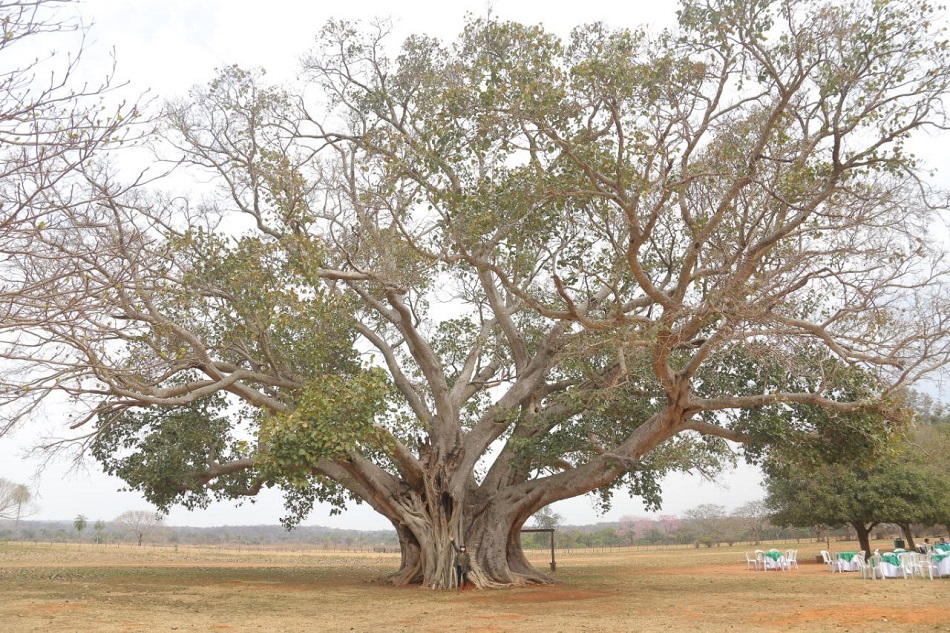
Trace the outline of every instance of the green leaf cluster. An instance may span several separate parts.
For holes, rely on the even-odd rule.
[[[150,503],[166,512],[175,503],[190,509],[206,507],[213,499],[236,498],[249,491],[254,471],[244,470],[218,477],[210,487],[205,487],[200,475],[212,464],[249,457],[248,443],[236,435],[238,412],[229,412],[223,396],[217,395],[200,399],[181,407],[132,410],[100,418],[96,434],[90,446],[91,455],[102,464],[104,471],[125,481],[129,489],[141,492]]]
[[[363,453],[369,450],[385,448],[388,436],[377,423],[380,417],[390,409],[389,398],[392,392],[390,384],[381,370],[369,369],[355,376],[326,375],[311,381],[296,395],[296,408],[291,412],[266,416],[262,419],[259,438],[265,449],[258,457],[259,465],[265,478],[296,485],[306,485],[320,460],[347,459],[353,453]]]

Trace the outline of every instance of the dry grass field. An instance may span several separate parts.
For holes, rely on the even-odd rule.
[[[463,631],[475,632],[676,631],[950,631],[950,579],[864,581],[859,574],[832,574],[813,561],[818,545],[800,546],[800,571],[747,572],[740,547],[559,555],[557,576],[563,584],[545,588],[437,593],[416,588],[391,588],[374,581],[396,567],[396,554],[347,554],[315,552],[130,547],[0,543],[0,631],[89,631],[97,633],[152,631]],[[836,550],[857,549],[855,544],[841,543]],[[538,553],[538,564],[545,564],[544,553]]]

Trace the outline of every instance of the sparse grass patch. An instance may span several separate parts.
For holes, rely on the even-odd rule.
[[[799,572],[746,572],[740,548],[563,555],[558,561],[559,586],[492,591],[432,592],[416,588],[393,588],[374,581],[398,566],[394,555],[309,552],[247,552],[212,550],[73,548],[0,544],[0,631],[94,631],[98,633],[163,630],[306,631],[509,631],[530,632],[703,630],[894,631],[950,630],[950,579],[865,581],[854,574],[830,574],[825,567],[808,562],[815,554],[803,547]],[[545,552],[531,553],[539,567],[546,564]]]

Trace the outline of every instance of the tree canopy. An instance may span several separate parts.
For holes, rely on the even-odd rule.
[[[862,548],[870,555],[869,534],[877,524],[888,523],[899,525],[913,548],[910,524],[930,525],[947,523],[950,518],[950,477],[933,469],[917,454],[905,447],[896,454],[869,464],[859,455],[854,455],[852,460],[826,464],[816,469],[795,469],[769,473],[766,482],[768,491],[767,504],[773,512],[772,522],[784,526],[808,527],[819,525],[838,527],[849,525],[855,529]]]
[[[943,418],[931,398],[911,390],[903,400],[914,408],[913,424],[902,428],[882,441],[864,445],[814,442],[774,449],[764,466],[768,494],[766,505],[772,512],[772,522],[784,526],[808,527],[822,525],[832,527],[851,526],[856,532],[862,547],[870,555],[869,534],[877,524],[890,523],[900,527],[911,548],[914,542],[911,525],[950,524],[950,470],[942,454],[948,446],[946,425],[937,423]]]
[[[621,487],[659,508],[661,475],[682,468],[713,475],[733,458],[727,439],[747,445],[749,459],[759,459],[772,445],[851,440],[874,447],[907,412],[899,396],[908,384],[946,365],[947,267],[929,231],[944,202],[907,146],[915,133],[942,128],[950,68],[947,45],[929,6],[907,1],[824,3],[808,0],[685,0],[677,29],[656,34],[595,24],[578,27],[566,42],[536,26],[473,18],[454,43],[412,36],[391,56],[384,31],[331,22],[304,63],[307,86],[299,91],[266,84],[262,73],[232,67],[166,108],[161,136],[166,154],[216,188],[198,201],[124,184],[105,170],[82,172],[92,204],[47,204],[44,218],[0,244],[14,283],[3,296],[2,356],[20,368],[1,384],[15,424],[46,398],[66,394],[75,405],[72,425],[87,429],[95,456],[161,508],[283,488],[293,523],[318,501],[365,501],[391,521],[400,538],[403,565],[392,581],[446,588],[453,583],[451,537],[470,546],[477,586],[551,581],[522,555],[519,529],[534,513],[559,500],[594,492],[604,504]]]

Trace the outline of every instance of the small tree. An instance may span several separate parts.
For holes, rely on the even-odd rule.
[[[709,546],[720,541],[723,533],[724,521],[726,515],[724,506],[714,504],[702,504],[685,512],[685,519],[690,524],[699,540]]]
[[[161,514],[156,512],[140,510],[132,510],[122,513],[113,520],[122,529],[136,538],[138,546],[142,545],[144,539],[155,532],[163,524],[163,518]]]
[[[748,532],[755,544],[760,543],[763,531],[769,522],[769,512],[764,500],[755,500],[745,504],[733,511],[732,516],[736,519],[739,526]]]
[[[631,545],[645,537],[651,528],[655,527],[656,523],[648,518],[631,516],[627,515],[620,518],[619,525],[616,534],[625,544]]]
[[[102,519],[97,520],[93,526],[95,533],[95,541],[97,544],[102,543],[103,539],[102,535],[106,527],[106,523]]]
[[[545,529],[555,529],[560,525],[563,519],[562,516],[555,512],[553,510],[549,505],[536,512],[532,517],[533,523],[535,527]]]
[[[554,529],[558,527],[562,521],[562,516],[555,512],[550,506],[546,506],[533,515],[531,519],[534,527],[541,529]],[[530,541],[526,541],[526,545],[543,546],[543,541],[539,539],[539,535],[533,534]],[[553,548],[553,539],[551,542]]]
[[[81,541],[81,535],[87,526],[88,522],[86,515],[80,514],[75,517],[73,522],[73,526],[77,532],[77,539]]]
[[[677,515],[662,515],[659,519],[659,525],[661,531],[668,541],[673,539],[681,526],[682,521]]]
[[[14,519],[15,523],[15,534],[18,534],[18,525],[20,518],[26,516],[34,511],[32,504],[32,494],[27,486],[4,479],[0,478],[0,518]]]

